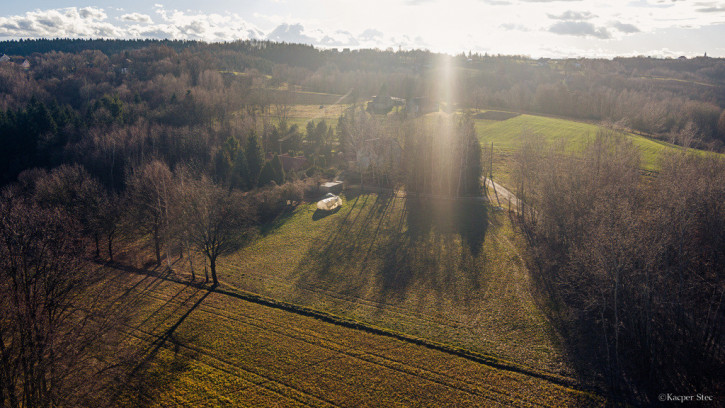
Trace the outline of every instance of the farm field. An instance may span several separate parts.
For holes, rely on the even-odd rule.
[[[526,366],[566,376],[575,374],[559,349],[556,337],[550,330],[544,314],[535,303],[531,294],[528,274],[518,253],[516,238],[505,212],[492,211],[488,206],[479,206],[477,215],[464,223],[470,228],[477,222],[480,235],[461,228],[450,203],[436,203],[431,207],[420,209],[407,205],[404,197],[347,193],[342,209],[331,215],[319,218],[313,204],[300,206],[291,214],[262,230],[262,236],[248,247],[219,261],[218,269],[223,288],[248,291],[295,304],[351,318],[366,323],[479,352]]]
[[[295,124],[303,131],[309,121],[313,120],[315,124],[324,119],[329,126],[336,128],[338,119],[342,112],[352,105],[346,104],[322,105],[304,105],[299,104],[291,106],[288,119],[288,125],[291,126]],[[274,121],[275,125],[279,121],[274,117],[275,111],[275,107],[271,107]]]
[[[499,369],[392,338],[343,327],[308,317],[238,299],[229,295],[171,281],[159,276],[120,272],[116,278],[108,280],[103,288],[105,295],[135,308],[134,318],[125,325],[125,341],[142,351],[128,383],[118,384],[113,403],[118,406],[363,406],[573,406],[597,406],[603,403],[597,396],[554,384],[546,380],[507,370]]]
[[[504,120],[474,119],[477,134],[484,149],[494,145],[494,177],[505,185],[512,186],[513,156],[521,144],[523,131],[535,136],[542,136],[546,142],[554,145],[562,144],[573,153],[583,148],[587,142],[596,136],[599,125],[552,117],[523,114]],[[346,104],[326,105],[322,109],[317,105],[292,105],[288,121],[289,125],[296,124],[303,130],[310,119],[316,123],[323,119],[334,128],[341,112],[351,106]],[[677,150],[681,147],[665,142],[652,139],[631,133],[626,134],[641,153],[642,169],[646,171],[658,171],[659,159],[664,152]],[[424,115],[423,120],[429,121],[446,114],[441,112]]]
[[[575,152],[583,148],[587,142],[595,137],[599,127],[593,124],[563,119],[523,114],[506,120],[498,121],[479,119],[475,119],[475,126],[481,145],[489,148],[492,142],[494,146],[494,179],[498,179],[505,185],[512,186],[512,176],[511,172],[514,167],[513,156],[521,145],[523,132],[527,132],[532,135],[542,136],[547,143],[555,145],[562,144],[571,151]],[[656,171],[659,166],[658,161],[663,153],[681,148],[668,143],[629,133],[627,135],[641,153],[641,161],[642,169],[648,171]]]

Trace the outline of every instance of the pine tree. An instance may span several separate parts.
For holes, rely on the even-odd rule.
[[[241,151],[238,140],[233,136],[229,136],[222,147],[217,153],[215,159],[215,173],[217,181],[225,183],[229,181],[236,156],[238,151]]]
[[[275,181],[275,172],[271,161],[267,161],[264,165],[259,175],[257,187],[263,187],[267,185],[273,181]]]
[[[278,155],[275,155],[271,163],[272,167],[274,171],[274,180],[278,185],[282,185],[285,181],[286,176],[285,173],[282,162]]]
[[[252,187],[251,179],[246,157],[243,149],[239,149],[233,165],[231,177],[231,187],[246,190]]]
[[[249,174],[249,185],[252,186],[256,185],[261,171],[264,164],[264,156],[259,139],[255,132],[249,134],[245,148],[245,153]]]

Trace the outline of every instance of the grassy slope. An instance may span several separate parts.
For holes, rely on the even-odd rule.
[[[124,274],[120,278],[108,281],[103,289],[105,295],[135,309],[134,319],[125,325],[126,340],[142,350],[133,366],[133,378],[127,382],[118,382],[114,406],[359,406],[464,406],[567,406],[602,405],[598,398],[525,375],[497,369],[391,338],[362,332],[220,294],[154,277]]]
[[[528,115],[521,115],[504,121],[475,120],[477,133],[482,144],[489,147],[493,141],[494,147],[494,178],[498,178],[505,184],[510,184],[513,155],[520,146],[522,139],[522,132],[527,131],[531,133],[543,136],[548,143],[564,143],[566,147],[574,151],[581,149],[588,141],[595,137],[598,129],[597,125],[556,118]],[[628,134],[634,145],[640,149],[642,156],[642,166],[644,170],[653,171],[657,170],[659,157],[666,151],[680,148],[665,142],[650,139],[634,134]]]
[[[572,375],[552,336],[548,331],[548,324],[530,295],[528,276],[517,253],[512,230],[507,217],[484,209],[479,222],[485,223],[485,236],[463,236],[448,226],[414,236],[410,233],[404,199],[365,194],[346,198],[344,207],[337,213],[318,219],[312,205],[300,207],[249,247],[220,261],[220,280],[226,285],[354,319],[413,335],[486,353],[521,364],[565,375]],[[438,208],[426,211],[418,216],[425,220],[432,220],[452,212],[442,203]]]

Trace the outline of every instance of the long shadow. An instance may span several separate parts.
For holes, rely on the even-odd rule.
[[[288,208],[278,215],[271,221],[264,224],[260,227],[260,235],[264,237],[272,233],[281,227],[291,218],[294,213],[294,209]]]
[[[126,377],[126,384],[119,387],[113,397],[111,403],[117,403],[119,398],[130,393],[135,405],[139,406],[152,405],[155,401],[154,395],[159,393],[160,389],[172,382],[188,368],[189,357],[183,357],[179,352],[179,342],[174,340],[174,335],[176,331],[184,322],[214,290],[212,288],[200,298],[173,324],[137,355],[142,357],[138,359]],[[157,358],[160,351],[168,343],[172,343],[173,359],[167,363]],[[160,278],[167,281],[167,278]]]
[[[312,216],[312,221],[317,221],[327,217],[334,214],[338,213],[341,207],[338,207],[333,210],[329,211],[328,211],[317,209],[315,211]]]
[[[309,300],[309,287],[323,287],[326,292],[337,293],[345,298],[358,298],[385,304],[395,304],[402,300],[411,287],[421,283],[436,297],[444,301],[446,296],[460,296],[450,288],[463,286],[475,290],[484,284],[482,269],[486,266],[481,249],[486,237],[488,225],[488,208],[483,202],[472,200],[434,200],[427,198],[397,198],[393,196],[378,195],[374,202],[364,202],[356,215],[347,213],[348,221],[335,224],[336,231],[326,240],[314,243],[299,263],[294,275],[299,289],[299,301]],[[458,282],[463,277],[467,282]]]

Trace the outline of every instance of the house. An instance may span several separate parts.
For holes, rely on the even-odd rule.
[[[368,102],[367,110],[374,113],[385,114],[392,110],[394,106],[403,106],[405,101],[401,98],[398,98],[387,96],[378,95],[373,97],[372,101]]]
[[[392,167],[394,163],[400,162],[402,155],[402,148],[396,139],[388,138],[374,138],[365,140],[360,148],[356,151],[356,158],[357,165],[364,169],[372,166],[376,168],[381,168]]]
[[[417,97],[408,100],[405,107],[406,111],[410,114],[415,115],[420,115],[432,112],[436,112],[439,110],[439,106],[438,102],[434,101],[429,98],[425,97]]]
[[[5,54],[3,54],[1,58],[0,56],[0,62],[7,62],[11,60],[12,59]]]
[[[309,163],[307,159],[303,156],[297,156],[293,157],[286,153],[279,155],[283,168],[285,172],[294,171],[300,170],[309,167]],[[266,158],[267,160],[271,160],[275,157],[273,153],[267,153]]]
[[[26,59],[20,64],[23,69],[28,69],[30,68],[30,64],[28,60]]]
[[[344,183],[341,181],[334,181],[330,182],[321,183],[320,188],[321,193],[330,193],[337,194],[341,193],[344,187]]]

